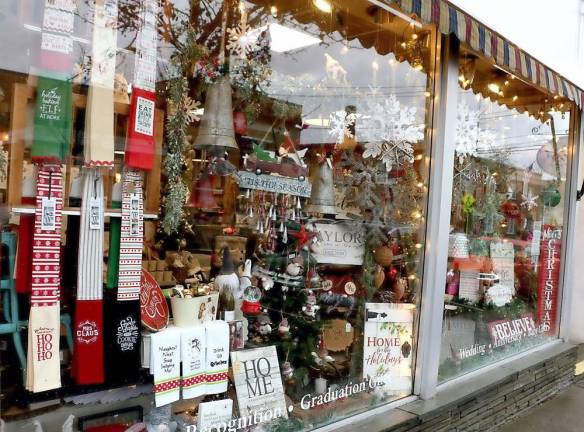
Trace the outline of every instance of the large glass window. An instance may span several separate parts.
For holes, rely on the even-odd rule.
[[[77,396],[101,390],[148,397],[131,401],[145,405],[148,424],[177,422],[180,426],[254,428],[265,430],[309,430],[412,394],[416,352],[416,333],[423,266],[429,144],[427,126],[431,120],[435,40],[434,28],[403,20],[393,10],[364,1],[231,1],[83,0],[13,1],[2,4],[0,36],[6,51],[0,62],[0,126],[2,199],[11,221],[3,221],[2,286],[4,321],[0,326],[0,337],[7,346],[2,364],[5,368],[6,413],[30,416],[80,400]],[[131,425],[131,412],[108,419]],[[93,413],[110,409],[96,404]]]
[[[569,133],[569,103],[540,92],[511,75],[492,67],[466,52],[461,58],[459,82],[452,205],[449,242],[439,379],[444,381],[528,349],[557,337],[560,302],[560,258],[565,220],[566,174]]]

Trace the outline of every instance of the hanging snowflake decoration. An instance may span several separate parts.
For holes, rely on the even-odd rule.
[[[402,107],[394,94],[380,102],[374,103],[368,111],[368,115],[364,115],[358,126],[359,137],[366,142],[363,158],[372,158],[382,161],[385,165],[388,172],[395,166],[399,166],[407,162],[412,163],[414,159],[413,144],[424,138],[424,125],[416,124],[416,107]]]
[[[538,206],[537,200],[540,196],[534,195],[532,193],[530,189],[527,194],[528,195],[522,195],[522,201],[520,205],[530,211],[534,208]]]
[[[241,58],[244,58],[246,53],[254,43],[254,38],[250,36],[250,30],[247,24],[247,20],[242,15],[242,19],[239,24],[232,28],[227,29],[228,37],[227,49],[233,54]]]
[[[356,121],[360,114],[354,113],[348,113],[343,110],[339,110],[330,114],[329,119],[329,135],[335,139],[336,144],[342,144],[345,138],[354,138],[354,133]]]
[[[458,103],[455,150],[461,164],[467,156],[476,156],[479,138],[479,111],[471,110],[466,102]]]
[[[199,110],[201,107],[201,103],[192,99],[191,97],[185,95],[177,105],[171,101],[168,102],[169,108],[169,117],[172,117],[176,115],[177,111],[182,111],[185,115],[186,119],[188,123],[192,123],[200,120]]]

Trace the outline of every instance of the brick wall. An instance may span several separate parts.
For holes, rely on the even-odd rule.
[[[513,372],[490,385],[485,386],[478,391],[443,406],[428,410],[386,430],[386,432],[455,432],[495,431],[501,426],[524,414],[530,409],[553,397],[571,384],[574,380],[574,372],[577,359],[577,348],[575,347],[555,356],[530,366],[523,370]],[[406,404],[399,409],[409,412],[417,413],[415,409],[409,410]]]

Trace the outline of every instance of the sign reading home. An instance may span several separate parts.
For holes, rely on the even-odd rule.
[[[518,342],[528,337],[536,335],[538,331],[531,314],[526,314],[524,316],[512,319],[501,320],[490,322],[487,325],[491,339],[494,348],[513,343]]]
[[[261,348],[231,352],[232,367],[240,414],[241,416],[269,414],[274,417],[287,417],[287,411],[277,354],[275,345]]]
[[[319,234],[319,244],[318,251],[313,255],[318,263],[329,264],[362,265],[364,253],[365,234],[363,229],[359,225],[355,226],[348,223],[340,224],[315,224],[317,230]]]
[[[311,197],[312,184],[307,180],[300,181],[298,179],[272,175],[260,174],[259,175],[248,171],[239,171],[236,178],[240,188],[266,191],[304,197]]]

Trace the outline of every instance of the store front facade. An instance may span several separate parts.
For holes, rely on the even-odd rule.
[[[77,430],[123,430],[137,423],[174,430],[333,430],[348,422],[380,417],[416,399],[431,400],[438,392],[523,356],[563,343],[570,293],[564,282],[570,268],[583,91],[445,1],[228,1],[194,2],[143,0],[9,2],[0,9],[4,23],[0,39],[15,42],[0,62],[2,158],[3,246],[2,290],[4,319],[0,331],[6,347],[2,393],[7,397],[2,416],[9,428],[20,428],[35,418],[52,430],[73,413]]]

